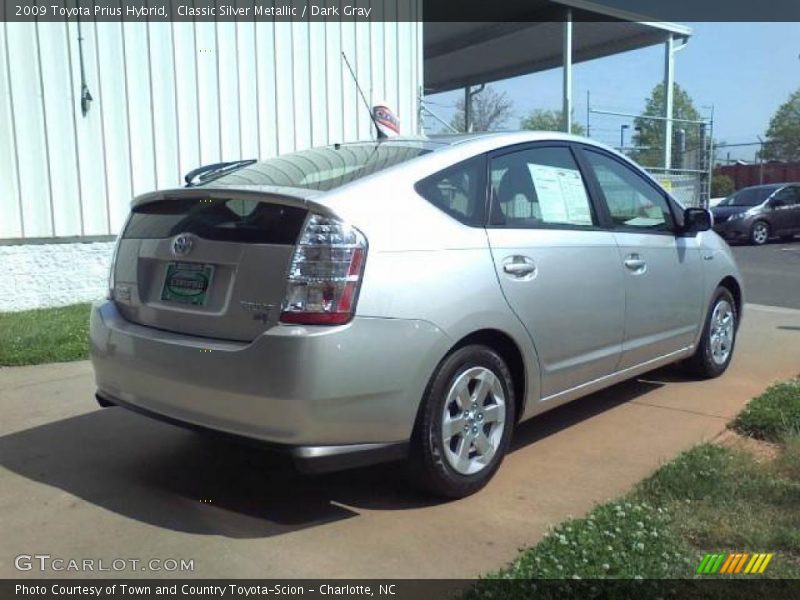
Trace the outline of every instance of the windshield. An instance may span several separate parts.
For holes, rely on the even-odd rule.
[[[756,206],[762,203],[774,192],[778,189],[778,186],[766,186],[764,187],[756,187],[746,188],[739,191],[721,201],[718,206],[746,206],[751,207]]]
[[[214,185],[268,185],[293,187],[327,191],[430,152],[430,146],[424,142],[412,142],[390,143],[392,142],[344,144],[302,151],[261,161],[214,180]]]

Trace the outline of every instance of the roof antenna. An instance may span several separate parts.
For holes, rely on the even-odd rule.
[[[355,73],[347,58],[346,53],[341,51],[342,57],[348,68],[367,110],[371,120],[375,126],[378,140],[385,139],[387,136],[382,131],[369,104],[361,87],[360,86]]]

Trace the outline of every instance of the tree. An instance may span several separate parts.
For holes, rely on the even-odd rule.
[[[641,116],[634,119],[634,128],[636,132],[633,137],[634,150],[630,154],[633,159],[645,166],[663,166],[665,142],[665,122],[660,119],[652,119],[646,117],[663,117],[665,109],[664,86],[658,83],[653,89]],[[671,164],[676,167],[680,167],[682,158],[680,143],[681,130],[685,131],[685,146],[687,151],[697,150],[700,146],[700,125],[684,123],[673,123],[672,157]],[[702,117],[694,107],[692,99],[676,82],[673,89],[673,119],[681,119],[697,121]],[[689,167],[695,168],[696,164]]]
[[[780,106],[771,119],[766,135],[766,140],[761,157],[765,160],[787,161],[787,162],[800,160],[800,89],[791,94],[788,100]]]
[[[713,175],[711,183],[711,198],[727,197],[735,192],[735,182],[730,176],[717,173]]]
[[[491,131],[501,129],[511,116],[513,103],[507,96],[505,92],[497,92],[490,86],[486,86],[483,90],[472,96],[471,109],[472,131]],[[461,132],[465,131],[465,105],[463,97],[456,102],[457,111],[450,122],[452,127]]]
[[[551,131],[563,131],[562,111],[552,110],[535,109],[520,121],[520,128],[526,130]],[[585,135],[585,129],[580,123],[572,122],[572,133],[578,135]]]

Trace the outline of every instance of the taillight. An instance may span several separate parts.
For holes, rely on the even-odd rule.
[[[115,274],[116,264],[122,233],[120,233],[115,240],[109,267],[108,278],[108,284],[107,299],[114,300],[115,282]]]
[[[284,323],[316,325],[335,325],[347,323],[351,319],[354,312],[367,251],[366,239],[358,230],[335,218],[314,214],[309,218],[295,250],[288,277],[288,287],[280,319]]]

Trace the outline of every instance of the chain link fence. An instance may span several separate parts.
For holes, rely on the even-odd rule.
[[[686,206],[707,207],[710,194],[711,168],[711,158],[713,154],[713,120],[668,119],[662,117],[639,115],[630,113],[595,109],[590,106],[587,110],[587,135],[612,147],[634,160],[654,177],[673,197]],[[667,152],[666,136],[667,124],[671,121],[672,129],[669,160],[664,159]]]

